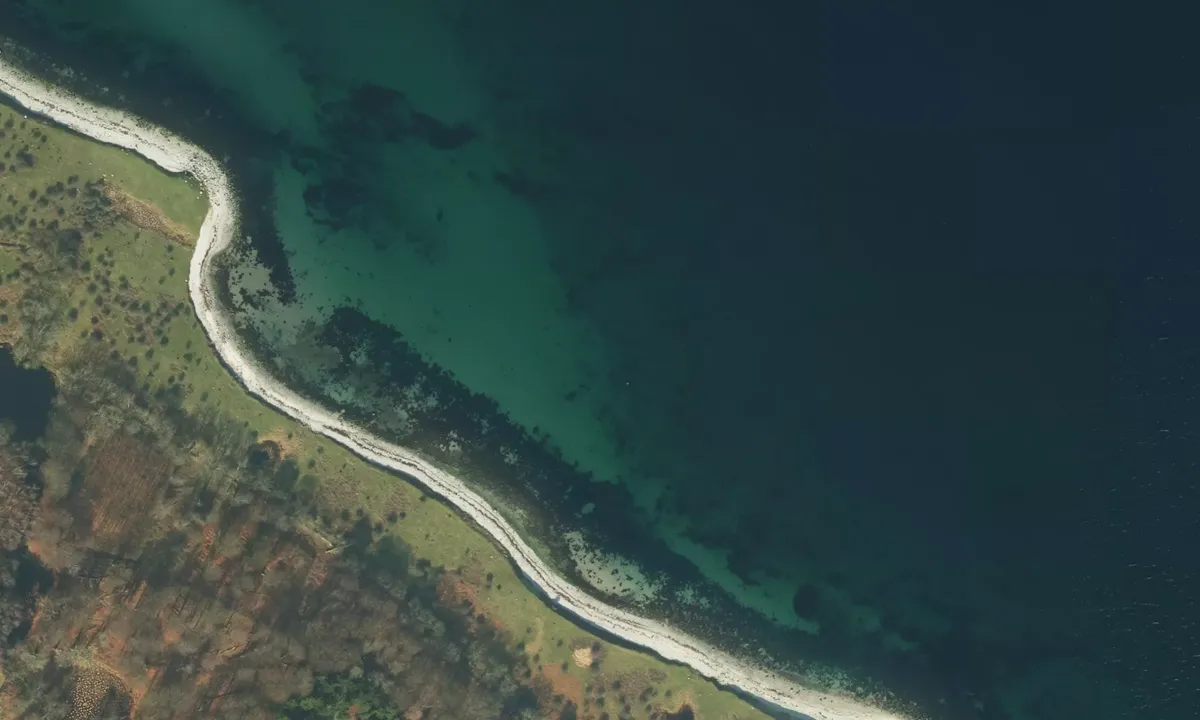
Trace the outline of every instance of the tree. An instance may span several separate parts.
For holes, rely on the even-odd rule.
[[[37,502],[35,489],[25,479],[28,458],[25,448],[11,441],[11,435],[8,428],[0,423],[0,550],[14,550],[23,544],[27,530],[36,512]]]
[[[318,678],[311,696],[289,700],[281,709],[282,715],[289,720],[346,720],[352,716],[361,720],[393,720],[400,716],[400,711],[394,707],[380,689],[366,676],[355,677],[350,672]]]

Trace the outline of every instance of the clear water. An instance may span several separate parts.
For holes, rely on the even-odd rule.
[[[24,41],[78,60],[143,111],[230,156],[247,194],[252,253],[232,275],[238,312],[291,381],[464,473],[520,523],[548,555],[606,597],[717,636],[744,653],[763,647],[788,668],[811,662],[838,677],[869,678],[948,717],[1124,717],[1152,705],[1165,717],[1195,696],[1164,628],[1195,635],[1185,609],[1197,576],[1175,551],[1195,535],[1190,430],[1193,345],[1177,333],[1195,299],[1192,281],[1172,271],[1194,257],[1185,230],[1196,221],[1186,107],[1165,71],[1105,75],[1125,57],[1097,38],[1120,37],[1153,69],[1181,40],[1128,19],[1045,13],[1034,23],[1015,7],[943,8],[918,16],[881,6],[834,9],[618,2],[564,7],[539,3],[124,0],[90,8],[45,0],[0,4]]]

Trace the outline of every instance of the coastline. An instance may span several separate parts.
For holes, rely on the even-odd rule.
[[[0,60],[0,91],[31,111],[98,141],[126,148],[168,171],[193,175],[204,188],[210,204],[189,267],[189,293],[200,321],[220,359],[247,391],[277,410],[332,439],[368,461],[407,475],[452,503],[502,547],[525,578],[561,611],[665,658],[683,664],[722,685],[734,687],[773,706],[821,720],[894,720],[901,717],[851,698],[805,688],[779,675],[747,663],[663,624],[608,606],[560,577],[542,561],[498,512],[456,478],[430,465],[412,453],[353,427],[331,412],[276,382],[243,347],[212,289],[213,263],[230,244],[239,225],[235,196],[223,168],[203,150],[123,112],[95,106],[43,82]]]

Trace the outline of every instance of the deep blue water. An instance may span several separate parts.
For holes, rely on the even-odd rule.
[[[228,156],[247,201],[247,230],[283,301],[315,318],[313,338],[274,324],[269,306],[255,322],[260,342],[306,390],[361,409],[407,408],[385,431],[463,469],[489,493],[535,509],[527,527],[570,572],[564,529],[635,561],[664,588],[644,609],[728,639],[735,630],[784,661],[814,660],[875,681],[940,716],[962,718],[1191,717],[1199,704],[1197,578],[1196,314],[1200,311],[1196,136],[1200,107],[1188,18],[1141,7],[1012,4],[760,3],[750,10],[717,3],[489,4],[251,3],[117,2],[99,14],[57,3],[0,1],[0,29],[121,89],[127,104]],[[317,373],[304,365],[318,348],[338,350],[338,363]],[[419,410],[398,400],[416,386],[437,406]],[[683,588],[697,588],[710,606],[680,604]],[[469,449],[459,457],[443,447],[452,430]]]
[[[53,401],[57,391],[52,375],[45,368],[27,368],[18,364],[10,347],[0,345],[0,421],[8,424],[12,440],[19,442],[28,442],[38,440],[46,430]]]

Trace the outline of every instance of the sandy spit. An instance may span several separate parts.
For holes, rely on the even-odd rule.
[[[96,105],[30,75],[0,57],[0,91],[28,110],[99,141],[131,150],[170,172],[191,174],[204,186],[210,204],[189,268],[189,292],[197,315],[217,353],[247,390],[287,415],[371,461],[401,472],[448,500],[490,534],[509,555],[527,579],[539,587],[559,609],[668,659],[684,664],[720,684],[736,687],[777,707],[820,720],[901,720],[902,716],[865,704],[853,697],[805,688],[781,675],[736,658],[671,626],[607,605],[565,580],[543,563],[501,515],[457,478],[432,466],[411,451],[389,443],[343,420],[335,413],[299,395],[272,378],[245,349],[212,289],[214,259],[229,246],[239,226],[237,200],[223,167],[202,149],[125,112]]]

